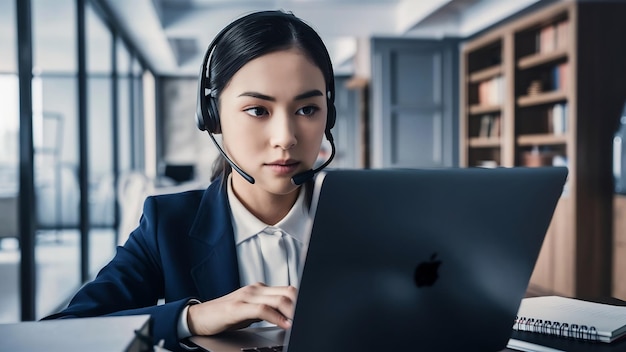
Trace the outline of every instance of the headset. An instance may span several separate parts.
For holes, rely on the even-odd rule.
[[[244,21],[253,20],[261,20],[272,17],[283,16],[292,21],[295,19],[299,21],[293,14],[279,11],[261,11],[239,18],[228,25],[219,32],[210,44],[204,56],[200,70],[198,85],[198,94],[196,110],[196,123],[198,128],[202,131],[207,131],[211,139],[220,153],[230,165],[235,170],[245,179],[253,185],[256,180],[250,175],[244,171],[229,158],[216,140],[213,134],[220,134],[221,130],[217,92],[214,88],[208,86],[210,81],[211,56],[216,46],[224,36],[229,31]],[[295,185],[300,185],[313,177],[318,172],[327,166],[334,158],[336,152],[333,137],[331,131],[335,124],[336,118],[336,111],[334,103],[335,94],[331,60],[326,51],[326,59],[331,70],[331,74],[329,78],[327,97],[327,120],[325,128],[325,135],[331,146],[331,155],[322,165],[315,169],[311,169],[297,174],[292,177],[292,183]]]

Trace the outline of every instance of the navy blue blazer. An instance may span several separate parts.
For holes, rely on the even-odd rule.
[[[199,190],[167,195],[151,196],[146,199],[139,227],[132,232],[124,246],[118,247],[115,257],[100,271],[95,279],[81,288],[73,298],[66,309],[45,319],[118,315],[150,314],[152,318],[152,331],[155,343],[164,338],[166,349],[181,350],[177,335],[177,325],[181,312],[190,299],[210,300],[224,295],[240,288],[238,264],[232,224],[226,189],[217,179],[205,191]],[[157,300],[164,298],[165,304],[157,305]]]

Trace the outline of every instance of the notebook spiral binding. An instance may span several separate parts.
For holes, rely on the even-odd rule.
[[[589,327],[585,325],[571,324],[558,322],[554,322],[547,320],[536,319],[524,317],[516,317],[513,329],[515,330],[539,333],[588,341],[600,341],[597,330],[593,325]]]

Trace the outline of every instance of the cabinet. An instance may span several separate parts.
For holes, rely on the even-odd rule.
[[[567,166],[570,172],[567,183],[556,210],[528,289],[540,294],[549,293],[580,297],[610,296],[612,283],[613,206],[611,156],[612,140],[626,95],[626,42],[622,38],[626,30],[626,2],[585,2],[563,1],[542,8],[506,23],[464,43],[461,48],[460,163],[463,167]]]
[[[372,60],[372,115],[370,127],[371,155],[371,167],[411,168],[420,167],[448,167],[458,164],[457,109],[458,96],[459,42],[456,38],[434,39],[400,38],[373,38],[371,42]]]

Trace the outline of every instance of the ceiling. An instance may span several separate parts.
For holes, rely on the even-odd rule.
[[[526,8],[549,0],[234,0],[98,0],[102,7],[106,9],[136,47],[153,70],[159,75],[182,76],[196,76],[204,51],[215,35],[232,20],[242,15],[256,10],[279,9],[290,11],[310,24],[317,30],[329,49],[337,73],[364,75],[369,68],[362,68],[369,63],[360,58],[369,57],[369,38],[374,37],[415,37],[438,38],[446,36],[468,37]]]

